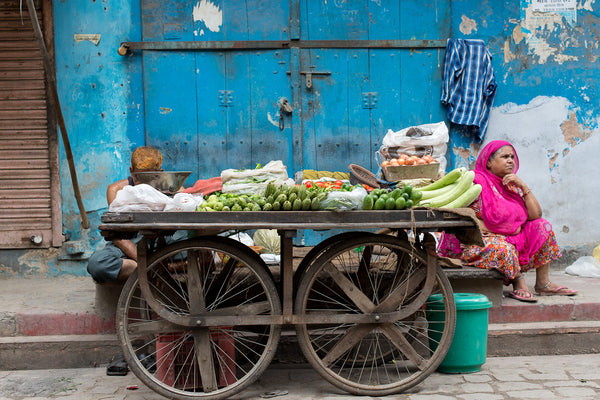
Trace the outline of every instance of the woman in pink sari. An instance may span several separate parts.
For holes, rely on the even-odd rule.
[[[482,149],[476,161],[475,178],[474,182],[482,185],[482,191],[478,200],[471,205],[480,220],[484,238],[485,247],[473,246],[463,247],[460,257],[464,264],[488,269],[495,268],[504,275],[506,285],[513,284],[513,290],[507,295],[520,301],[535,302],[535,298],[528,288],[523,278],[523,273],[531,269],[536,269],[535,293],[539,295],[575,295],[576,291],[549,281],[549,263],[561,256],[551,224],[542,217],[542,209],[533,193],[523,180],[516,175],[519,167],[519,161],[513,146],[509,142],[498,140],[489,143]]]

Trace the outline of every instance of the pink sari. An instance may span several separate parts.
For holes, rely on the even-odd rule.
[[[517,173],[519,166],[519,160],[513,146],[507,141],[496,140],[489,143],[482,149],[476,161],[475,176],[474,182],[482,185],[482,192],[479,198],[482,218],[485,225],[491,232],[505,235],[508,242],[514,245],[519,255],[519,264],[524,265],[529,263],[530,259],[548,239],[552,231],[551,225],[544,218],[529,221],[524,201],[518,192],[504,185],[501,178],[490,172],[487,168],[487,163],[490,157],[500,148],[506,146],[511,146],[515,152],[515,166],[513,173]],[[513,234],[520,228],[519,233]]]

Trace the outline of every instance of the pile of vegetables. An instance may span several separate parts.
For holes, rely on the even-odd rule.
[[[415,190],[411,185],[406,185],[401,189],[397,188],[391,191],[391,192],[386,189],[375,189],[363,199],[363,210],[401,210],[411,208],[421,200],[422,194],[419,190]]]
[[[349,210],[357,209],[370,210],[398,210],[409,209],[415,206],[438,208],[460,208],[469,206],[481,194],[481,186],[473,183],[475,173],[464,168],[457,168],[431,184],[417,188],[407,183],[403,187],[391,190],[382,188],[373,189],[369,194],[361,184],[353,186],[338,180],[323,184],[311,181],[301,185],[277,185],[271,182],[267,184],[263,194],[255,194],[214,193],[208,196],[202,204],[197,207],[196,211],[288,211]]]
[[[421,206],[436,208],[460,208],[468,206],[477,199],[481,192],[481,185],[473,183],[475,175],[473,171],[468,171],[464,168],[458,168],[453,170],[438,180],[426,186],[418,188],[423,195],[418,205]]]
[[[321,188],[315,185],[314,188],[309,188],[304,185],[293,186],[289,186],[285,184],[278,186],[270,182],[262,195],[254,195],[226,193],[217,193],[211,194],[195,211],[311,211],[321,210],[321,202],[325,200],[332,189],[325,188]],[[341,185],[339,191],[343,191],[352,190],[351,186],[342,188]]]

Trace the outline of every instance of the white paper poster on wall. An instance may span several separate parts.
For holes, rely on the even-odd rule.
[[[577,0],[521,0],[521,16],[523,20],[525,17],[532,18],[544,18],[544,14],[559,14],[564,17],[566,22],[573,26],[577,21]],[[527,10],[534,12],[535,13],[526,13]]]

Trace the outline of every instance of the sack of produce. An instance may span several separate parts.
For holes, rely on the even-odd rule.
[[[249,194],[262,194],[266,188],[267,184],[271,182],[277,185],[287,184],[294,185],[294,181],[288,177],[287,168],[280,159],[275,161],[271,161],[263,167],[259,165],[254,169],[244,169],[240,170],[228,169],[221,172],[221,179],[223,184],[222,193]]]
[[[279,235],[275,229],[259,229],[254,232],[253,239],[255,245],[262,247],[261,253],[273,254],[277,255],[280,254],[280,239]]]
[[[363,209],[363,201],[367,194],[366,190],[362,187],[356,186],[352,191],[333,191],[328,193],[326,198],[320,202],[319,210],[340,211]]]
[[[421,158],[425,156],[431,156],[435,161],[439,163],[439,172],[445,171],[447,162],[445,156],[447,149],[447,143],[449,139],[448,130],[444,122],[435,123],[409,127],[398,131],[394,131],[389,129],[382,141],[382,145],[377,153],[377,155],[381,161],[396,159],[402,155],[414,156]]]

